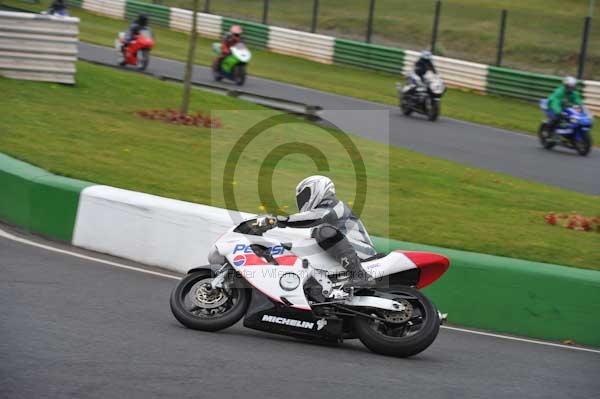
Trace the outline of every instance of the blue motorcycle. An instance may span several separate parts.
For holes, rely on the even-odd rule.
[[[590,152],[592,145],[592,139],[590,133],[592,125],[592,116],[586,108],[581,106],[574,106],[564,109],[560,124],[555,129],[551,129],[550,122],[553,117],[553,113],[548,107],[547,100],[545,99],[540,101],[540,107],[548,118],[541,123],[538,134],[541,143],[544,148],[549,150],[557,145],[576,150],[579,155],[585,156]]]

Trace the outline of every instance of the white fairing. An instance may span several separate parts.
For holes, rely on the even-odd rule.
[[[442,80],[438,75],[431,72],[429,72],[425,75],[425,79],[428,83],[430,89],[432,93],[437,94],[442,94],[445,90],[445,86]]]
[[[232,54],[241,62],[243,63],[247,63],[250,61],[251,57],[251,53],[249,49],[242,43],[238,43],[238,44],[232,47],[231,50]]]
[[[125,40],[125,34],[124,32],[120,32],[118,33],[118,37],[119,38],[115,39],[115,48],[119,51],[121,50],[121,46],[122,44]]]
[[[285,229],[275,229],[268,233],[278,239],[263,236],[247,235],[235,232],[233,228],[218,239],[210,253],[209,257],[210,263],[226,259],[251,285],[275,301],[285,303],[295,308],[306,310],[311,309],[304,293],[303,286],[310,277],[317,273],[317,269],[326,270],[328,275],[344,272],[344,268],[318,246],[315,240],[311,238],[304,238],[298,239],[298,234],[292,234],[289,241],[285,240]],[[393,252],[384,257],[363,263],[363,267],[372,277],[378,278],[418,267],[408,257],[398,252]],[[272,249],[272,255],[280,264],[274,265],[259,257],[249,248],[249,244],[257,244]],[[295,289],[289,290],[284,289],[280,283],[281,277],[289,273],[295,274],[299,277],[300,283]],[[282,248],[281,242],[292,243],[292,251]],[[303,267],[303,260],[308,260],[308,265]]]

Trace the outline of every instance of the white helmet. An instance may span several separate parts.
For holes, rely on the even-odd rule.
[[[333,182],[327,177],[318,175],[314,175],[306,178],[299,183],[296,188],[296,195],[297,205],[300,212],[305,212],[316,208],[324,199],[335,198],[335,188]]]
[[[573,77],[571,76],[567,76],[563,79],[563,83],[567,88],[571,89],[575,89],[577,84],[577,80]]]
[[[432,56],[432,55],[431,51],[425,50],[423,50],[420,55],[420,58],[427,60],[431,60]]]

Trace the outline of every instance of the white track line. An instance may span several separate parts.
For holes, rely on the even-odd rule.
[[[0,237],[24,244],[54,252],[72,256],[86,260],[100,263],[123,269],[144,273],[171,279],[179,280],[180,277],[122,264],[93,257],[65,250],[42,244],[16,236],[0,229]],[[600,354],[600,350],[591,349],[548,342],[497,334],[448,326],[443,326],[440,328],[455,331],[503,339],[560,348]]]
[[[456,331],[479,335],[480,335],[498,338],[516,341],[536,344],[548,346],[568,349],[587,352],[595,353],[600,354],[600,350],[567,345],[548,342],[510,336],[479,331],[462,328],[447,326],[441,326],[441,328]]]
[[[122,264],[93,257],[61,249],[31,241],[11,234],[0,229],[0,236],[13,241],[32,246],[48,250],[54,252],[72,256],[78,258],[100,263],[123,269],[140,272],[166,278],[178,280],[180,279],[180,277],[136,267]]]

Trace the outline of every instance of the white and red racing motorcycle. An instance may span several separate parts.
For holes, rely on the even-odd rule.
[[[263,235],[274,227],[274,219],[249,219],[231,229],[217,240],[209,254],[209,265],[191,269],[171,293],[170,306],[175,318],[189,328],[207,331],[217,331],[231,326],[244,317],[244,327],[296,337],[340,342],[344,339],[360,339],[369,349],[380,354],[403,357],[412,356],[426,349],[435,340],[444,317],[418,289],[433,283],[449,268],[449,260],[441,255],[422,252],[394,251],[387,255],[382,254],[363,261],[363,268],[378,282],[374,288],[355,289],[347,286],[348,277],[344,268],[318,246],[313,238],[305,238],[286,242]]]

